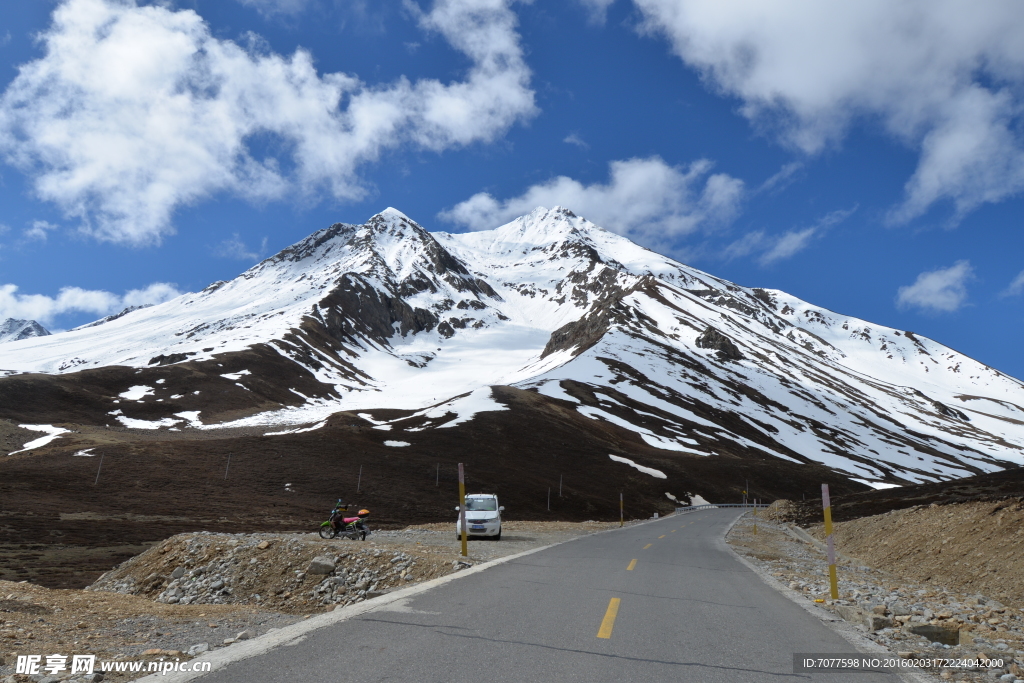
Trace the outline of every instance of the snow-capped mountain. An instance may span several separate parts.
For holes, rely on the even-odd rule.
[[[396,435],[452,427],[483,411],[508,409],[492,396],[491,386],[508,385],[537,392],[559,407],[632,432],[641,443],[678,458],[717,454],[823,463],[855,479],[871,482],[929,481],[1024,464],[1024,384],[924,337],[832,313],[778,291],[741,287],[658,255],[560,208],[540,209],[495,230],[464,234],[429,233],[394,208],[361,225],[338,224],[315,233],[228,282],[218,282],[200,292],[60,334],[8,343],[0,351],[0,372],[71,374],[89,379],[89,401],[106,392],[103,418],[129,426],[169,429],[285,425],[292,434],[339,411],[349,411]],[[116,366],[126,369],[120,375],[96,373]]]
[[[0,323],[0,343],[15,341],[35,337],[47,336],[51,333],[35,320],[25,320],[9,318]]]

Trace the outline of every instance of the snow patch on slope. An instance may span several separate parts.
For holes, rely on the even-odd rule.
[[[656,478],[667,479],[667,475],[662,471],[640,465],[630,459],[615,455],[609,454],[609,458],[614,461],[626,464],[634,468],[643,473],[647,474]]]
[[[264,433],[263,436],[285,435],[302,433],[314,431],[321,428],[327,424],[327,420],[324,420],[316,424],[308,427],[295,429]]]
[[[140,401],[147,396],[154,395],[154,389],[151,387],[143,385],[135,385],[118,395],[125,400]]]
[[[45,432],[47,435],[31,441],[23,445],[20,450],[9,453],[9,455],[20,453],[39,448],[48,444],[58,438],[63,434],[70,433],[70,430],[49,425],[38,425],[22,424],[18,427],[33,431]]]
[[[154,430],[168,427],[172,427],[182,422],[181,420],[170,418],[164,418],[153,421],[129,418],[123,415],[116,415],[115,418],[123,425],[128,428],[137,429]]]

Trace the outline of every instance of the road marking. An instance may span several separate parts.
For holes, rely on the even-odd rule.
[[[677,530],[672,530],[671,533],[675,533],[676,531]]]
[[[627,570],[630,571],[634,569],[636,565],[637,561],[637,559],[632,559],[628,566],[627,565]]]
[[[607,609],[599,630],[597,637],[607,639],[611,637],[614,624],[619,607],[620,602],[620,598],[611,598]]]
[[[653,544],[649,543],[648,544],[644,546],[643,550],[645,550],[649,548]]]
[[[665,538],[665,535],[662,535],[657,538],[661,539]]]

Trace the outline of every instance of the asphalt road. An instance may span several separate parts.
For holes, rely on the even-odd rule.
[[[814,617],[764,583],[726,549],[722,534],[739,512],[716,508],[586,537],[513,560],[330,627],[313,631],[301,642],[232,664],[201,678],[202,683],[357,682],[389,681],[439,683],[606,681],[620,683],[677,681],[712,682],[854,681],[896,683],[896,675],[877,673],[793,673],[793,653],[848,653],[854,648]]]

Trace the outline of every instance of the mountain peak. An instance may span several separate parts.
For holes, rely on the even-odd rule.
[[[380,217],[387,220],[401,220],[403,219],[410,222],[415,223],[415,222],[402,212],[393,207],[387,207],[372,218]]]
[[[0,324],[0,343],[15,341],[36,337],[49,336],[51,333],[35,320],[27,320],[8,318]]]

